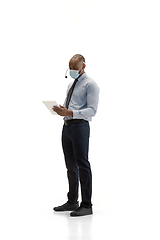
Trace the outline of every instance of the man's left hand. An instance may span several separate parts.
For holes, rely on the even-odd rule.
[[[62,116],[73,116],[73,112],[68,110],[66,107],[59,105],[59,107],[55,106],[54,105],[52,109],[59,115]]]

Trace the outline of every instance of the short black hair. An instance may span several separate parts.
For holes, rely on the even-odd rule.
[[[71,58],[78,58],[80,61],[85,62],[85,58],[80,54],[76,54]]]

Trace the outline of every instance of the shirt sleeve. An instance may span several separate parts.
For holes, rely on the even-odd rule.
[[[97,84],[95,83],[97,82],[93,82],[91,83],[90,83],[87,89],[87,107],[81,110],[73,110],[73,119],[80,119],[87,118],[95,116],[97,111],[99,99],[99,90],[100,90]]]

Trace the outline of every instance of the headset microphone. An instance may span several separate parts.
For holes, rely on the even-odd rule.
[[[69,68],[66,70],[65,77],[66,79],[67,77],[67,72]]]

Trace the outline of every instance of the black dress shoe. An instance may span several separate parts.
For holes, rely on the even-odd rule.
[[[68,202],[67,202],[61,206],[55,207],[54,206],[53,210],[58,211],[71,211],[75,210],[79,207],[79,203],[78,202],[75,204],[71,204]]]
[[[92,207],[91,208],[87,208],[80,206],[78,209],[70,213],[70,216],[73,217],[82,216],[89,215],[93,214]]]

